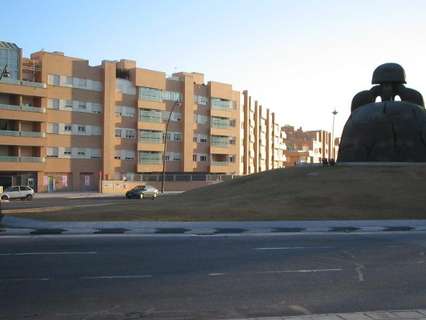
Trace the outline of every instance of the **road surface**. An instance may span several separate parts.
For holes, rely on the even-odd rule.
[[[172,236],[154,237],[125,235],[9,237],[1,237],[0,245],[0,319],[62,319],[220,319],[366,311],[375,310],[426,308],[426,233],[382,233],[378,234],[335,234],[313,235],[211,237],[205,236],[182,237]]]

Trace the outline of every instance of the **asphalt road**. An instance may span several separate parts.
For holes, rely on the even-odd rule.
[[[0,319],[210,319],[364,311],[373,310],[426,308],[426,233],[382,234],[373,235],[304,235],[270,236],[205,237],[68,236],[56,237],[3,237],[0,242]]]

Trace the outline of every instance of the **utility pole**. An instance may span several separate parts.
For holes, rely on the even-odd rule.
[[[333,113],[332,111],[333,117],[332,125],[331,146],[330,146],[332,149],[332,156],[335,161],[336,159],[335,154],[335,150],[334,135],[335,121],[335,117],[338,113],[336,109],[334,109]]]

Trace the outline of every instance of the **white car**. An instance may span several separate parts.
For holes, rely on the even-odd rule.
[[[19,199],[24,200],[32,200],[34,193],[34,191],[31,187],[27,186],[10,186],[2,193],[0,195],[0,199],[3,200]]]

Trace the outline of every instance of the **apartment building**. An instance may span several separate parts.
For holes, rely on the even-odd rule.
[[[286,166],[293,166],[300,163],[321,163],[323,158],[332,159],[337,159],[338,149],[340,138],[334,138],[334,148],[331,142],[332,138],[330,132],[323,130],[303,131],[301,127],[296,129],[292,126],[287,125],[282,127],[282,129],[286,135],[285,141],[287,146],[285,153],[287,159]]]
[[[241,155],[241,174],[249,174],[277,168],[284,167],[285,161],[285,157],[284,150],[287,148],[284,142],[285,134],[278,123],[274,113],[261,105],[249,95],[246,89],[242,94],[243,107],[241,109]]]
[[[105,180],[131,178],[136,174],[153,174],[163,172],[162,162],[165,138],[167,139],[166,168],[168,173],[183,173],[197,179],[206,174],[238,174],[240,170],[240,129],[240,93],[229,84],[210,81],[205,83],[203,74],[180,72],[167,77],[165,73],[136,67],[136,61],[128,60],[112,61],[104,60],[100,66],[90,66],[87,60],[66,56],[60,52],[35,52],[28,58],[23,57],[22,50],[14,43],[0,42],[0,69],[6,65],[10,77],[3,77],[0,83],[0,185],[28,184],[40,191],[97,190],[101,179]],[[170,117],[167,137],[165,133],[167,121]]]

